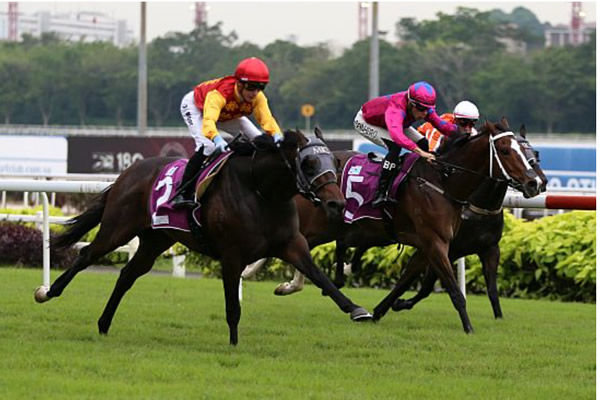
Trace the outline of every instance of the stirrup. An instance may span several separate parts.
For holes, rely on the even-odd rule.
[[[184,194],[180,194],[176,196],[171,200],[171,204],[174,209],[185,208],[191,208],[196,206],[197,204],[195,201],[187,199],[182,195]]]
[[[394,204],[398,202],[393,198],[389,197],[389,193],[386,193],[382,195],[377,197],[371,203],[372,207],[377,208],[381,207],[387,203]]]

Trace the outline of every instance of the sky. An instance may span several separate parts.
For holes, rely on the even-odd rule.
[[[351,46],[358,38],[358,1],[277,1],[265,2],[245,1],[241,2],[221,1],[207,1],[208,23],[212,25],[221,21],[224,34],[234,31],[238,34],[239,42],[246,41],[263,46],[278,39],[289,40],[294,38],[298,45],[304,46],[322,42],[329,42],[341,47]],[[411,17],[420,20],[435,20],[437,12],[453,14],[458,6],[472,7],[483,11],[498,8],[508,13],[518,6],[526,7],[534,13],[542,23],[549,22],[554,25],[570,23],[571,2],[561,1],[508,1],[503,2],[489,1],[470,2],[432,1],[379,1],[379,30],[388,32],[384,37],[390,41],[395,41],[395,24],[400,18]],[[31,14],[37,11],[66,12],[93,11],[101,12],[117,19],[125,19],[134,36],[139,38],[140,14],[140,3],[127,1],[99,2],[84,1],[72,2],[36,2],[22,1],[18,3],[19,12]],[[194,2],[168,1],[148,1],[146,31],[148,41],[172,31],[188,32],[194,28]],[[595,1],[582,2],[585,22],[596,21],[597,12]],[[8,2],[0,2],[0,10],[6,11]]]

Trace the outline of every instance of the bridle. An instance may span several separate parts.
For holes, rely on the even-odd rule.
[[[297,153],[294,162],[294,167],[290,164],[281,147],[277,145],[277,150],[289,172],[296,177],[296,186],[300,194],[316,205],[322,203],[317,194],[317,192],[325,186],[331,184],[337,184],[337,177],[333,155],[323,141],[316,137],[314,138],[308,138],[308,143],[300,148]],[[251,174],[256,192],[263,200],[268,198],[262,193],[254,172],[254,166],[257,149],[252,143],[254,149],[251,162]],[[316,157],[319,168],[313,173],[307,172],[302,170],[303,161],[309,157]],[[315,180],[330,171],[333,175],[333,178],[315,186]]]
[[[490,131],[489,136],[489,170],[488,175],[485,175],[473,170],[457,165],[436,159],[433,162],[449,168],[452,170],[460,170],[475,175],[484,177],[488,179],[500,181],[505,180],[511,187],[516,188],[521,184],[515,180],[509,175],[500,158],[494,142],[505,137],[511,137],[511,148],[517,152],[527,169],[533,169],[531,164],[520,148],[519,144],[513,131],[505,131],[494,135]],[[502,174],[503,178],[497,178],[493,177],[493,170],[494,160],[495,160]]]
[[[295,163],[297,171],[296,176],[297,187],[300,193],[314,204],[318,205],[322,202],[317,195],[318,191],[327,185],[332,184],[337,184],[337,178],[334,157],[330,150],[321,139],[316,137],[312,138],[308,138],[308,143],[299,150],[295,159]],[[318,167],[315,172],[308,172],[303,170],[303,161],[308,159],[308,157],[316,158],[316,163]],[[333,178],[319,184],[315,186],[315,180],[329,172],[332,174]]]

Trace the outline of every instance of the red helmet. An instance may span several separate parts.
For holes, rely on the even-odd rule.
[[[250,57],[252,58],[247,58],[241,61],[236,68],[234,76],[239,80],[245,82],[254,82],[269,83],[269,71],[267,66],[261,59],[254,57]]]

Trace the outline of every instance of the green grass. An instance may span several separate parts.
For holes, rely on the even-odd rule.
[[[525,300],[501,299],[505,318],[495,321],[486,296],[468,296],[468,310],[476,333],[464,335],[459,319],[446,294],[433,295],[409,312],[389,314],[377,324],[353,323],[312,285],[292,296],[281,298],[273,295],[274,282],[245,282],[239,346],[229,346],[221,281],[208,279],[182,279],[153,275],[143,276],[125,296],[107,337],[98,335],[96,324],[115,282],[117,274],[84,272],[77,276],[61,297],[41,305],[34,303],[32,293],[41,280],[41,271],[0,267],[0,399],[340,399],[591,399],[595,397],[595,305]],[[388,292],[382,290],[347,289],[343,290],[357,303],[371,310]],[[53,270],[52,280],[59,274]]]

